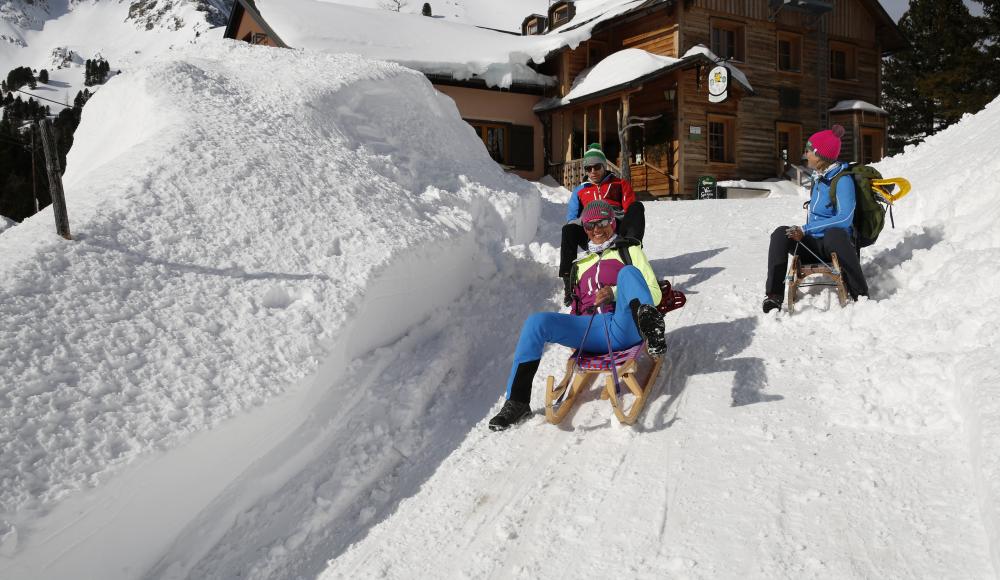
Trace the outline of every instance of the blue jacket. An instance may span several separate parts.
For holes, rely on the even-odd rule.
[[[854,181],[848,175],[838,180],[836,195],[837,202],[835,208],[831,203],[829,189],[833,178],[842,171],[847,168],[847,164],[837,163],[832,166],[822,175],[815,178],[809,203],[807,222],[803,229],[804,233],[815,238],[822,238],[826,230],[830,228],[837,228],[846,229],[849,235],[854,235],[852,226],[856,204],[856,199]]]

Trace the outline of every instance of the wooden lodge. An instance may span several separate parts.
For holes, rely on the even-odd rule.
[[[463,117],[478,130],[492,156],[509,166],[516,157],[524,177],[536,178],[547,172],[569,188],[580,182],[582,153],[588,144],[598,142],[616,166],[628,165],[635,190],[657,196],[693,198],[699,178],[761,180],[783,175],[800,160],[805,137],[836,122],[846,129],[841,159],[870,163],[883,157],[888,115],[881,108],[881,57],[905,46],[905,39],[877,0],[649,0],[609,6],[603,15],[579,10],[572,0],[552,2],[547,13],[527,15],[521,25],[520,36],[561,35],[586,27],[590,38],[573,47],[567,41],[532,68],[555,81],[545,85],[498,90],[475,83],[427,75],[437,88],[454,98]],[[282,47],[280,38],[262,22],[242,17],[253,7],[252,0],[236,0],[225,36]],[[710,85],[719,90],[719,76],[712,71],[721,64],[727,69],[729,82],[724,95],[710,99]],[[630,126],[620,138],[620,117]],[[497,155],[497,140],[502,141],[503,152]]]
[[[680,63],[597,93],[540,111],[546,131],[548,172],[567,185],[577,173],[575,166],[587,144],[600,141],[608,157],[630,165],[634,189],[657,195],[692,197],[699,177],[757,180],[778,176],[801,158],[805,137],[836,122],[847,129],[841,159],[871,162],[883,157],[887,117],[879,107],[881,88],[880,63],[882,55],[905,46],[903,37],[877,0],[654,0],[594,28],[589,41],[548,58],[539,70],[558,77],[558,97],[564,97],[580,74],[624,49],[635,48],[657,55],[681,59]],[[708,71],[713,66],[704,59],[682,59],[696,45],[703,45],[746,78],[748,87],[731,82],[726,101],[709,103]],[[617,117],[620,110],[633,117],[653,118],[630,130],[626,144],[628,159],[622,159]],[[565,1],[552,5],[557,11]]]

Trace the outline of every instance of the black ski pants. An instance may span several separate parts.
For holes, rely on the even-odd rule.
[[[589,240],[582,225],[574,223],[568,223],[563,226],[562,231],[559,276],[564,277],[568,276],[578,253],[578,249],[585,249]],[[616,230],[619,236],[635,239],[641,242],[643,238],[645,226],[644,209],[642,202],[634,201],[621,220],[616,220],[617,224]]]
[[[818,262],[813,253],[829,263],[832,253],[836,252],[842,269],[845,283],[852,299],[868,295],[868,287],[862,271],[858,254],[846,229],[832,228],[825,230],[823,238],[817,238],[807,235],[800,242],[804,247],[799,247],[799,243],[786,236],[787,226],[780,226],[771,235],[768,256],[768,270],[766,286],[766,294],[779,296],[779,301],[784,297],[784,283],[788,268],[788,255],[798,254],[801,263],[809,264]]]

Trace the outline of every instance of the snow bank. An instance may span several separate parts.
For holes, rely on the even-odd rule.
[[[896,231],[897,248],[875,259],[876,271],[890,279],[901,298],[905,298],[906,309],[892,314],[918,339],[913,351],[901,356],[921,358],[928,367],[953,369],[941,378],[943,390],[957,399],[978,479],[978,490],[985,523],[990,534],[994,570],[1000,571],[1000,369],[995,360],[1000,337],[1000,285],[992,266],[1000,256],[1000,207],[995,177],[1000,170],[1000,161],[995,154],[995,137],[1000,128],[1000,99],[996,99],[981,111],[897,155],[876,165],[884,175],[903,175],[914,185],[911,193],[897,203],[896,223],[914,224]],[[893,274],[885,272],[902,259],[912,255],[913,259]]]
[[[436,92],[422,75],[392,64],[348,56],[270,49],[237,42],[206,42],[188,49],[174,50],[142,70],[114,78],[87,104],[64,177],[74,242],[54,237],[50,209],[0,235],[0,367],[0,567],[19,577],[133,577],[153,564],[179,532],[241,473],[302,424],[351,359],[394,341],[434,311],[447,307],[477,279],[494,275],[504,243],[522,243],[534,235],[539,193],[529,184],[500,170],[450,100]],[[114,539],[123,546],[115,560],[95,559]],[[299,466],[308,459],[309,446],[292,445]],[[114,514],[92,506],[115,503]]]

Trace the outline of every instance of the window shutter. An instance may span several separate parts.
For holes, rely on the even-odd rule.
[[[529,170],[534,169],[534,152],[533,148],[534,144],[533,133],[533,126],[512,125],[510,133],[510,162],[516,169]]]

